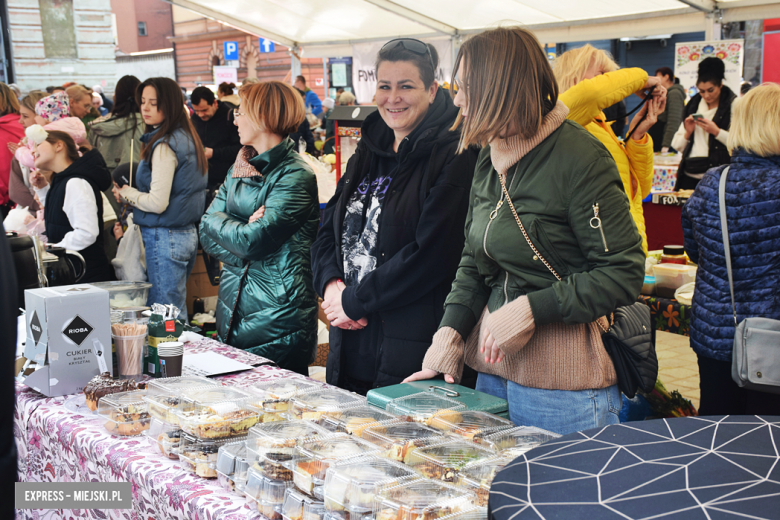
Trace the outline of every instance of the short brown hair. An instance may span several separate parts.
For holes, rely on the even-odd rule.
[[[238,91],[241,98],[241,111],[257,126],[263,128],[272,133],[283,136],[296,132],[306,115],[303,99],[299,93],[291,86],[279,81],[270,81],[242,86]]]
[[[16,95],[6,83],[0,83],[0,115],[4,116],[10,114],[19,114],[19,102]]]
[[[465,41],[461,47],[453,68],[452,82],[454,83],[461,63],[465,61],[467,67],[466,77],[460,78],[467,97],[469,117],[464,121],[459,147],[460,152],[473,143],[483,147],[511,125],[523,138],[529,138],[536,134],[541,126],[544,118],[556,105],[558,98],[558,87],[550,66],[538,40],[530,31],[520,27],[501,27],[478,34]],[[462,122],[459,116],[455,126]]]

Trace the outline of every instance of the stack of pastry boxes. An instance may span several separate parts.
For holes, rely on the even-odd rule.
[[[251,394],[235,387],[218,386],[196,389],[184,393],[174,413],[181,431],[180,442],[177,452],[182,469],[204,478],[217,478],[217,461],[220,448],[246,439],[249,429],[261,420],[263,414],[251,404],[253,398]]]
[[[221,393],[202,389],[185,397],[185,403],[176,412],[182,431],[181,443],[178,452],[182,467],[206,478],[217,478],[223,488],[240,493],[245,493],[250,469],[259,460],[257,450],[247,442],[249,432],[255,428],[286,424],[289,404],[292,397],[321,389],[321,384],[301,379],[281,379],[273,381],[262,382],[239,388],[222,388]]]
[[[149,382],[144,400],[151,419],[150,426],[144,433],[153,449],[172,459],[178,459],[177,451],[182,433],[176,413],[184,402],[184,395],[203,389],[212,389],[223,388],[219,382],[203,377],[186,376],[182,377],[157,379]]]
[[[224,488],[246,496],[248,503],[269,520],[484,520],[489,492],[495,474],[514,458],[557,435],[533,427],[515,427],[510,421],[489,413],[469,410],[460,402],[428,392],[414,394],[389,401],[385,410],[368,405],[364,397],[302,379],[281,379],[238,389],[225,387],[162,390],[151,386],[146,398],[154,424],[147,434],[166,456],[179,456],[183,468],[206,478],[217,478]],[[178,390],[180,399],[166,402],[175,409],[162,408],[163,394],[172,397]],[[180,445],[176,451],[170,447],[179,428]],[[196,378],[181,378],[195,386]]]

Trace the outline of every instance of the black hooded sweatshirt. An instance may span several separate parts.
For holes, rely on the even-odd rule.
[[[377,264],[357,285],[349,283],[342,295],[343,308],[350,319],[368,318],[368,326],[358,332],[330,327],[330,350],[327,362],[327,383],[344,386],[344,380],[366,382],[370,388],[395,384],[422,368],[422,361],[443,314],[443,304],[454,279],[464,244],[464,227],[471,184],[477,157],[477,150],[472,149],[456,154],[460,134],[449,130],[458,113],[447,92],[440,88],[436,97],[421,123],[400,145],[396,154],[393,150],[394,133],[376,112],[367,117],[361,128],[362,138],[339,183],[335,194],[325,208],[322,227],[312,247],[312,263],[315,288],[321,296],[328,282],[335,278],[345,279],[342,234],[348,202],[359,185],[370,186],[375,179],[388,178],[377,226],[376,244],[372,247]],[[363,230],[369,216],[363,216]]]
[[[218,107],[215,113],[208,121],[204,121],[196,114],[191,115],[191,120],[204,147],[213,149],[213,155],[208,161],[208,189],[217,189],[224,181],[230,167],[235,163],[238,153],[242,147],[237,128],[234,123],[233,110],[225,103],[218,100]]]
[[[63,207],[65,199],[66,185],[70,179],[79,178],[86,180],[92,188],[98,210],[96,216],[99,232],[96,242],[79,252],[84,258],[86,263],[86,272],[80,283],[87,283],[111,280],[113,271],[105,254],[103,242],[103,203],[101,193],[111,187],[112,179],[102,155],[97,149],[92,149],[84,154],[81,158],[62,171],[53,175],[51,185],[46,197],[44,212],[44,217],[46,225],[46,233],[49,243],[59,243],[67,233],[74,230],[69,221]]]

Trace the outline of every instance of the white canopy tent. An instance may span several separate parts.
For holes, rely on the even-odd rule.
[[[288,47],[301,49],[306,57],[350,55],[352,44],[386,40],[397,37],[433,37],[452,38],[456,43],[460,37],[500,24],[521,24],[534,31],[542,43],[637,37],[706,30],[708,39],[717,23],[780,17],[780,1],[760,0],[456,0],[190,0],[166,0],[172,3],[258,36],[270,39]]]

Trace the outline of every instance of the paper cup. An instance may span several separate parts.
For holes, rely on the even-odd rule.
[[[173,355],[162,355],[158,353],[158,357],[160,362],[162,377],[180,377],[182,374],[183,358],[183,354]]]
[[[181,376],[183,361],[183,343],[179,342],[164,342],[157,345],[157,352],[160,363],[162,377],[177,377]]]
[[[143,359],[146,334],[135,336],[122,336],[112,335],[118,360],[118,369],[120,378],[137,379],[142,378]]]

